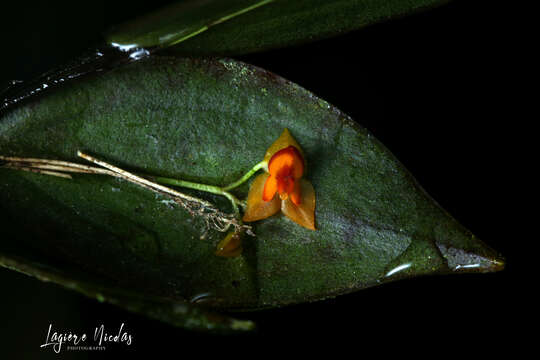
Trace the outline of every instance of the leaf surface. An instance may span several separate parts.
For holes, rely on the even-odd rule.
[[[0,168],[0,221],[2,232],[0,264],[31,274],[62,274],[49,279],[72,288],[83,287],[90,296],[106,291],[122,291],[116,303],[131,309],[131,299],[141,302],[158,298],[166,304],[197,303],[216,309],[257,309],[323,299],[396,280],[422,275],[461,272],[488,272],[502,269],[502,259],[436,204],[394,156],[365,129],[334,107],[299,86],[262,69],[229,59],[194,59],[153,57],[68,85],[13,110],[0,120],[0,153],[4,155],[85,162],[75,156],[78,149],[130,171],[219,185],[232,183],[264,157],[265,151],[287,127],[303,149],[308,165],[305,178],[313,184],[316,196],[316,232],[300,227],[280,213],[252,225],[256,236],[244,238],[242,255],[234,258],[215,257],[214,250],[224,233],[206,230],[203,220],[172,204],[168,199],[130,183],[102,175],[73,175],[73,180]],[[229,203],[220,196],[184,189],[188,193],[212,202],[225,211],[231,211]],[[186,319],[169,312],[157,318],[185,326]],[[232,191],[240,198],[247,198],[248,183]]]

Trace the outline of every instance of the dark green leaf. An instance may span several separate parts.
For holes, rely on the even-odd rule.
[[[130,311],[141,313],[147,316],[189,329],[217,332],[249,331],[254,329],[254,323],[248,320],[240,320],[212,313],[179,299],[169,296],[157,296],[140,292],[123,289],[106,278],[99,278],[84,272],[81,268],[75,267],[65,264],[52,266],[49,260],[47,265],[31,259],[28,252],[24,258],[13,255],[8,255],[0,252],[0,266],[33,276],[43,281],[56,283],[102,302],[106,302],[118,305]]]
[[[70,84],[11,112],[0,121],[0,154],[77,161],[76,152],[82,150],[128,170],[219,185],[231,183],[263,158],[266,148],[288,127],[305,151],[308,165],[307,179],[312,182],[317,196],[316,231],[307,230],[278,215],[253,224],[256,237],[245,237],[242,257],[220,258],[214,255],[215,246],[225,235],[216,231],[205,232],[204,222],[149,191],[124,181],[97,175],[75,175],[72,180],[0,168],[0,217],[3,231],[0,252],[19,258],[7,266],[40,276],[42,266],[62,275],[50,279],[73,288],[82,287],[91,295],[113,286],[124,295],[116,302],[130,308],[131,299],[159,298],[174,303],[192,300],[219,309],[257,309],[321,299],[399,279],[428,274],[497,271],[503,267],[502,259],[438,206],[385,147],[343,113],[302,88],[268,72],[233,60],[150,58],[76,84]],[[230,211],[230,205],[218,195],[190,192]],[[247,183],[233,192],[240,198],[247,197]],[[177,323],[176,316],[162,315],[162,319]]]
[[[172,50],[182,54],[223,55],[242,54],[301,43],[345,33],[378,22],[444,3],[448,0],[295,0],[241,0],[225,1],[213,0],[207,1],[187,0],[182,1],[130,22],[117,27],[106,36],[108,42],[124,50],[136,48],[172,47]]]

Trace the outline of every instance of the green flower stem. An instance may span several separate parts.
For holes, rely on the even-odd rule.
[[[225,191],[227,191],[235,188],[239,186],[249,179],[251,176],[266,165],[266,162],[262,161],[257,164],[242,177],[238,180],[222,188]]]
[[[182,180],[172,178],[160,177],[156,177],[152,176],[151,178],[156,182],[163,184],[165,184],[183,187],[189,188],[197,190],[211,193],[221,195],[226,197],[230,200],[233,207],[234,213],[239,216],[239,212],[238,205],[245,206],[244,202],[243,202],[238,199],[233,195],[222,188],[216,186],[198,183]]]
[[[245,207],[246,206],[245,202],[241,201],[229,192],[228,191],[237,187],[245,182],[259,170],[267,165],[265,161],[258,163],[242,177],[238,180],[224,187],[221,187],[182,180],[171,178],[150,176],[154,181],[158,183],[184,187],[220,195],[224,196],[230,200],[235,214],[240,217],[238,205]]]

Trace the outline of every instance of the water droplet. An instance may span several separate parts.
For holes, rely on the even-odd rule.
[[[397,266],[392,269],[385,274],[385,277],[389,277],[401,271],[408,269],[412,264],[413,263],[406,263]]]

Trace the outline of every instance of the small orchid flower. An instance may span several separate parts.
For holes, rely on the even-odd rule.
[[[315,207],[315,194],[314,189],[310,182],[302,178],[305,172],[306,164],[301,148],[286,128],[279,138],[270,146],[265,155],[263,162],[267,173],[257,176],[251,185],[247,200],[247,206],[242,220],[248,222],[260,220],[276,214],[280,209],[285,215],[298,224],[308,229],[315,230],[315,221],[314,217]]]

